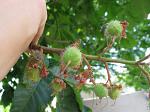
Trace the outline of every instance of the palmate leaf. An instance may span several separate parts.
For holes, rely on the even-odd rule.
[[[32,85],[34,86],[28,87],[27,87],[21,84],[18,86],[14,93],[14,96],[12,106],[10,112],[44,112],[45,108],[46,108],[47,104],[53,100],[53,97],[51,95],[52,92],[49,87],[49,84],[51,80],[50,77],[46,79],[42,79],[39,83]],[[52,76],[52,74],[49,74],[49,76]]]

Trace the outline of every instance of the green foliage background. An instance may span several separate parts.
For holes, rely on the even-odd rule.
[[[144,57],[145,52],[150,45],[150,20],[147,20],[148,13],[150,13],[150,0],[52,0],[47,2],[48,17],[44,32],[39,44],[46,46],[60,48],[65,48],[78,39],[81,39],[81,43],[80,48],[82,52],[89,54],[97,55],[102,49],[106,47],[107,42],[103,34],[105,24],[111,20],[127,20],[129,24],[127,31],[127,39],[123,39],[120,43],[116,42],[113,47],[117,52],[109,52],[104,55],[110,58],[114,57],[129,60],[135,60]],[[30,90],[26,90],[21,83],[24,72],[25,65],[28,57],[24,53],[14,67],[12,71],[8,74],[6,78],[1,81],[3,89],[1,91],[2,95],[1,104],[5,107],[12,104],[11,112],[43,112],[46,106],[51,103],[53,97],[50,95],[52,91],[48,87],[48,85],[55,74],[52,68],[59,65],[60,57],[54,54],[48,54],[53,58],[49,58],[48,55],[45,55],[45,61],[50,71],[51,71],[48,78],[42,80]],[[90,108],[83,106],[81,98],[77,91],[73,90],[71,86],[68,85],[64,91],[64,99],[58,100],[60,101],[56,103],[58,108],[53,112],[91,112]],[[149,87],[146,79],[142,76],[140,76],[141,72],[138,68],[130,65],[125,65],[128,71],[127,73],[119,73],[112,67],[116,65],[110,64],[110,68],[113,73],[117,76],[120,81],[128,85],[136,88],[137,90],[142,89],[148,89]],[[100,69],[104,68],[101,64],[95,61],[91,61],[91,65],[96,66],[100,66]],[[95,68],[94,71],[98,78],[100,74],[97,73]],[[18,84],[14,79],[20,79]],[[67,107],[69,104],[72,108]],[[62,93],[57,97],[59,98]],[[11,103],[13,99],[13,104]]]

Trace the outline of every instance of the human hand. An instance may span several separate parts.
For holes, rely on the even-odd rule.
[[[45,0],[5,0],[7,1],[3,0],[5,1],[1,1],[0,6],[0,80],[2,80],[13,66],[17,61],[21,54],[26,50],[27,50],[31,42],[33,43],[31,44],[36,44],[38,40],[42,34],[44,29],[45,23],[47,16],[46,5]]]

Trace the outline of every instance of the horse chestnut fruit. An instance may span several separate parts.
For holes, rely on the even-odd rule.
[[[68,47],[64,53],[63,58],[63,60],[66,65],[70,62],[69,66],[71,67],[75,67],[79,65],[80,65],[82,57],[82,54],[78,48],[74,47]]]
[[[122,26],[120,22],[121,21],[115,20],[112,21],[110,21],[107,25],[104,33],[107,38],[114,37],[120,37],[122,33],[122,29],[123,31]]]
[[[116,100],[120,95],[121,91],[121,89],[116,87],[113,87],[109,89],[109,96],[112,100]]]
[[[97,97],[98,96],[100,98],[102,98],[108,96],[108,89],[102,84],[97,84],[96,86],[95,84],[94,91]]]

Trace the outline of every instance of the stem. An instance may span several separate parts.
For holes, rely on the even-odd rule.
[[[82,54],[83,59],[87,65],[88,67],[89,72],[90,71],[89,77],[90,75],[90,82],[91,82],[95,85],[96,85],[95,80],[93,74],[93,72],[91,66],[86,58],[84,54]]]
[[[89,70],[93,70],[91,68],[91,66],[86,58],[84,54],[82,54],[83,59],[87,65]]]
[[[116,38],[114,37],[112,37],[112,39],[110,43],[108,44],[106,48],[104,48],[101,54],[102,55],[106,53],[110,48],[112,48],[114,42]]]
[[[44,53],[55,53],[59,55],[64,51],[64,49],[58,48],[51,48],[43,46],[37,45],[33,45],[29,48],[33,49],[37,49],[42,48]]]
[[[107,84],[109,82],[111,86],[111,76],[108,68],[108,64],[105,62],[104,62],[107,73],[108,77],[108,79],[106,83]]]
[[[68,67],[70,65],[71,61],[68,61],[68,62],[63,69],[60,74],[64,74],[64,73]]]

